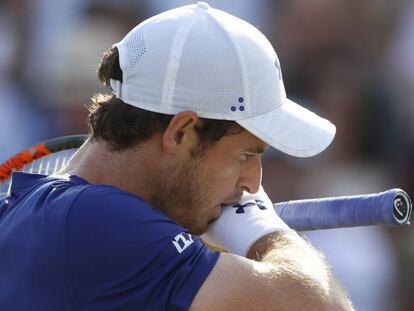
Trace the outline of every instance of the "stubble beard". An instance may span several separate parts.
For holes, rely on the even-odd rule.
[[[202,182],[202,173],[201,162],[199,158],[194,158],[182,164],[178,167],[177,166],[164,169],[153,179],[156,183],[151,187],[155,190],[149,200],[154,207],[160,210],[176,222],[185,228],[193,235],[202,235],[207,229],[206,220],[201,218],[200,211],[204,211],[208,201],[209,186]]]

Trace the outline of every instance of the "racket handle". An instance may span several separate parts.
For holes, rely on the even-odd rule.
[[[274,207],[279,216],[292,228],[299,231],[323,229],[360,226],[377,225],[390,225],[397,226],[409,224],[412,207],[411,201],[407,193],[400,189],[396,188],[380,193],[361,195],[325,198],[283,202],[274,204]]]

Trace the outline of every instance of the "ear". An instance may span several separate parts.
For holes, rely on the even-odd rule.
[[[192,111],[183,111],[174,116],[165,130],[162,136],[162,146],[164,151],[168,153],[175,153],[186,148],[189,149],[193,147],[198,141],[197,133],[194,130],[194,126],[198,123],[199,119],[198,115]]]

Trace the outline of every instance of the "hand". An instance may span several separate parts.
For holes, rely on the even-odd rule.
[[[201,238],[215,247],[225,249],[232,253],[237,254],[242,256],[246,256],[251,246],[260,238],[268,234],[279,231],[290,231],[291,229],[279,218],[274,209],[271,201],[261,186],[258,192],[254,194],[244,192],[240,202],[237,204],[224,207],[221,216],[211,225],[209,229]]]

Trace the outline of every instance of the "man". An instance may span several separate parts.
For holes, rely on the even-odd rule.
[[[99,71],[101,81],[112,88],[114,96],[97,95],[89,111],[90,137],[59,177],[14,173],[10,197],[0,205],[0,310],[153,310],[352,310],[351,304],[319,253],[306,243],[277,216],[268,197],[261,186],[261,155],[270,145],[294,156],[313,156],[328,146],[336,131],[332,124],[288,100],[285,94],[279,62],[273,49],[265,37],[254,27],[224,12],[210,8],[206,3],[197,3],[160,14],[138,25],[104,56]],[[229,253],[211,252],[199,238],[200,234],[210,244],[226,249]]]

